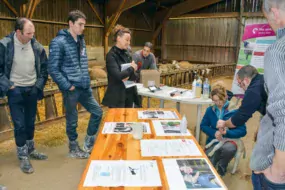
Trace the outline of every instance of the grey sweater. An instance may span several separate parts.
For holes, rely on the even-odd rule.
[[[265,53],[264,62],[264,72],[265,88],[268,94],[268,100],[266,110],[267,110],[266,114],[261,121],[260,126],[258,133],[257,141],[252,153],[250,165],[252,170],[257,171],[261,171],[269,167],[272,163],[273,158],[275,153],[275,149],[285,152],[285,28],[277,30],[277,40],[274,44],[269,47]]]
[[[26,44],[22,44],[18,39],[14,33],[14,54],[13,63],[10,75],[10,81],[14,83],[14,86],[26,87],[35,85],[37,78],[35,63],[35,58],[33,49],[30,41]]]
[[[153,69],[157,69],[155,57],[153,53],[151,53],[146,57],[145,58],[142,54],[142,50],[138,50],[140,51],[136,51],[133,55],[133,57],[132,57],[136,64],[138,64],[139,61],[140,63],[141,61],[142,65],[138,70],[137,72],[140,72],[140,70],[151,69],[151,70]]]

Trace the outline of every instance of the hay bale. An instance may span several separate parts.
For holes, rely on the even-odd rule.
[[[168,66],[167,65],[169,64],[162,64],[164,65],[160,65],[159,68],[159,72],[162,73],[167,73],[168,71]]]
[[[96,66],[92,67],[90,70],[89,68],[89,72],[91,80],[106,79],[107,77],[107,73],[101,68],[97,68],[99,67]]]
[[[93,68],[95,66],[99,68],[105,68],[106,66],[106,62],[104,61],[90,60],[92,61],[88,61],[88,66],[89,68]]]
[[[192,68],[194,66],[187,61],[182,61],[178,63],[178,64],[180,68],[180,70],[188,70]]]

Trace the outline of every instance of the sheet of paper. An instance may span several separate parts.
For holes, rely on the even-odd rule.
[[[132,133],[133,129],[132,128],[132,124],[135,122],[105,122],[104,125],[104,127],[102,131],[103,134],[128,134]],[[143,122],[139,122],[144,125],[143,126],[144,133],[149,134],[151,134],[150,126],[149,123]]]
[[[146,110],[142,111],[138,111],[138,118],[141,119],[179,119],[179,118],[175,112],[173,111],[168,111],[152,110]]]
[[[121,64],[121,71],[123,71],[129,68],[130,66],[131,68],[131,63],[127,63],[125,64]]]
[[[170,190],[189,190],[187,189],[195,190],[199,190],[203,189],[208,190],[222,190],[227,189],[221,185],[221,182],[214,173],[208,162],[204,158],[199,159],[195,158],[183,158],[181,159],[163,159],[163,164],[167,180]]]
[[[162,186],[161,182],[158,168],[157,163],[156,161],[126,161],[125,168],[125,182],[124,186],[132,186],[132,187],[136,186],[147,187],[151,187]]]
[[[150,187],[161,186],[161,182],[158,167],[156,161],[149,160],[137,161],[127,161],[119,160],[115,161],[101,160],[93,160],[90,164],[84,183],[84,187],[93,187],[97,186],[108,187],[129,186],[136,187],[134,186],[146,187]]]
[[[126,88],[130,88],[137,85],[136,84],[134,81],[132,81],[126,80],[128,81],[124,81],[124,84]]]
[[[180,126],[181,120],[152,120],[153,125],[155,129],[155,131],[157,136],[191,136],[191,134],[187,128],[187,133],[181,133],[181,129]]]
[[[129,88],[134,86],[137,84],[133,81],[126,80],[128,81],[124,81],[124,84],[126,88]],[[129,68],[130,66],[131,68],[131,63],[127,63],[125,64],[121,64],[121,71],[123,71]]]
[[[162,156],[202,156],[202,155],[198,148],[192,139],[172,139],[170,140],[142,140],[140,141],[141,145],[141,153],[143,157]]]

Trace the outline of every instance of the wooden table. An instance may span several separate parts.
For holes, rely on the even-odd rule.
[[[206,158],[210,162],[200,146],[196,140],[193,136],[183,136],[182,138],[193,139],[196,144],[202,153],[202,157],[200,156],[192,157],[188,156],[178,157],[142,157],[140,150],[140,140],[134,140],[131,134],[102,134],[103,125],[101,125],[97,139],[92,152],[82,176],[78,188],[80,190],[103,189],[134,190],[141,190],[158,189],[165,190],[169,189],[162,162],[162,158]],[[162,187],[151,187],[153,188],[145,187],[115,187],[83,187],[84,181],[90,164],[92,160],[156,160],[158,165],[159,170],[162,184]],[[173,137],[169,136],[165,137],[156,137],[154,129],[150,120],[138,120],[137,111],[140,110],[146,110],[144,109],[126,109],[109,109],[107,114],[103,122],[149,122],[151,129],[151,134],[144,134],[143,139],[181,139],[182,137]],[[218,177],[222,183],[223,186],[227,189],[223,182],[214,168],[214,172]],[[161,110],[170,110],[175,111],[181,120],[180,114],[174,109],[158,109]],[[157,109],[147,109],[150,110],[159,110]],[[211,165],[212,169],[214,167]]]

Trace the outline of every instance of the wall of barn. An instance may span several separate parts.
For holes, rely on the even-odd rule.
[[[239,22],[240,0],[228,0],[209,6],[205,7],[202,9],[192,12],[184,17],[170,19],[163,28],[163,32],[160,36],[161,46],[161,54],[163,59],[170,60],[185,60],[196,63],[232,63],[236,62],[236,52],[239,45],[238,38]],[[245,0],[244,5],[244,13],[261,12],[262,4],[262,0]],[[242,18],[242,26],[254,23],[266,23],[265,19],[261,17],[251,17],[247,15]],[[215,13],[237,13],[236,16],[217,16],[215,19]],[[199,17],[199,13],[202,15],[206,13],[211,13],[212,15],[210,19],[205,16]],[[197,15],[197,17],[191,17],[191,14]],[[243,32],[243,28],[242,27],[241,36]]]
[[[33,20],[35,25],[36,31],[35,35],[38,41],[48,49],[48,46],[50,42],[56,35],[59,30],[67,27],[66,19],[69,11],[76,9],[80,10],[86,14],[87,18],[86,28],[84,34],[87,47],[87,51],[89,59],[104,60],[104,27],[97,18],[88,4],[86,0],[43,0],[36,8],[33,16]],[[150,41],[152,36],[152,32],[147,26],[141,13],[134,12],[130,9],[122,13],[117,23],[131,28],[132,32],[132,40],[131,44],[134,51],[141,48],[145,41]],[[15,15],[0,1],[0,39],[13,31]],[[9,0],[9,3],[20,13],[20,1],[14,0]],[[94,4],[99,11],[100,16],[104,21],[104,4]],[[109,41],[109,49],[113,44],[112,37],[110,34]]]
[[[172,20],[168,21],[165,27],[166,35],[164,43],[165,43],[165,51],[166,59],[177,60],[187,60],[191,62],[206,62],[233,63],[235,60],[235,49],[237,41],[238,25],[237,19],[233,18],[199,18],[197,19],[184,19]]]

